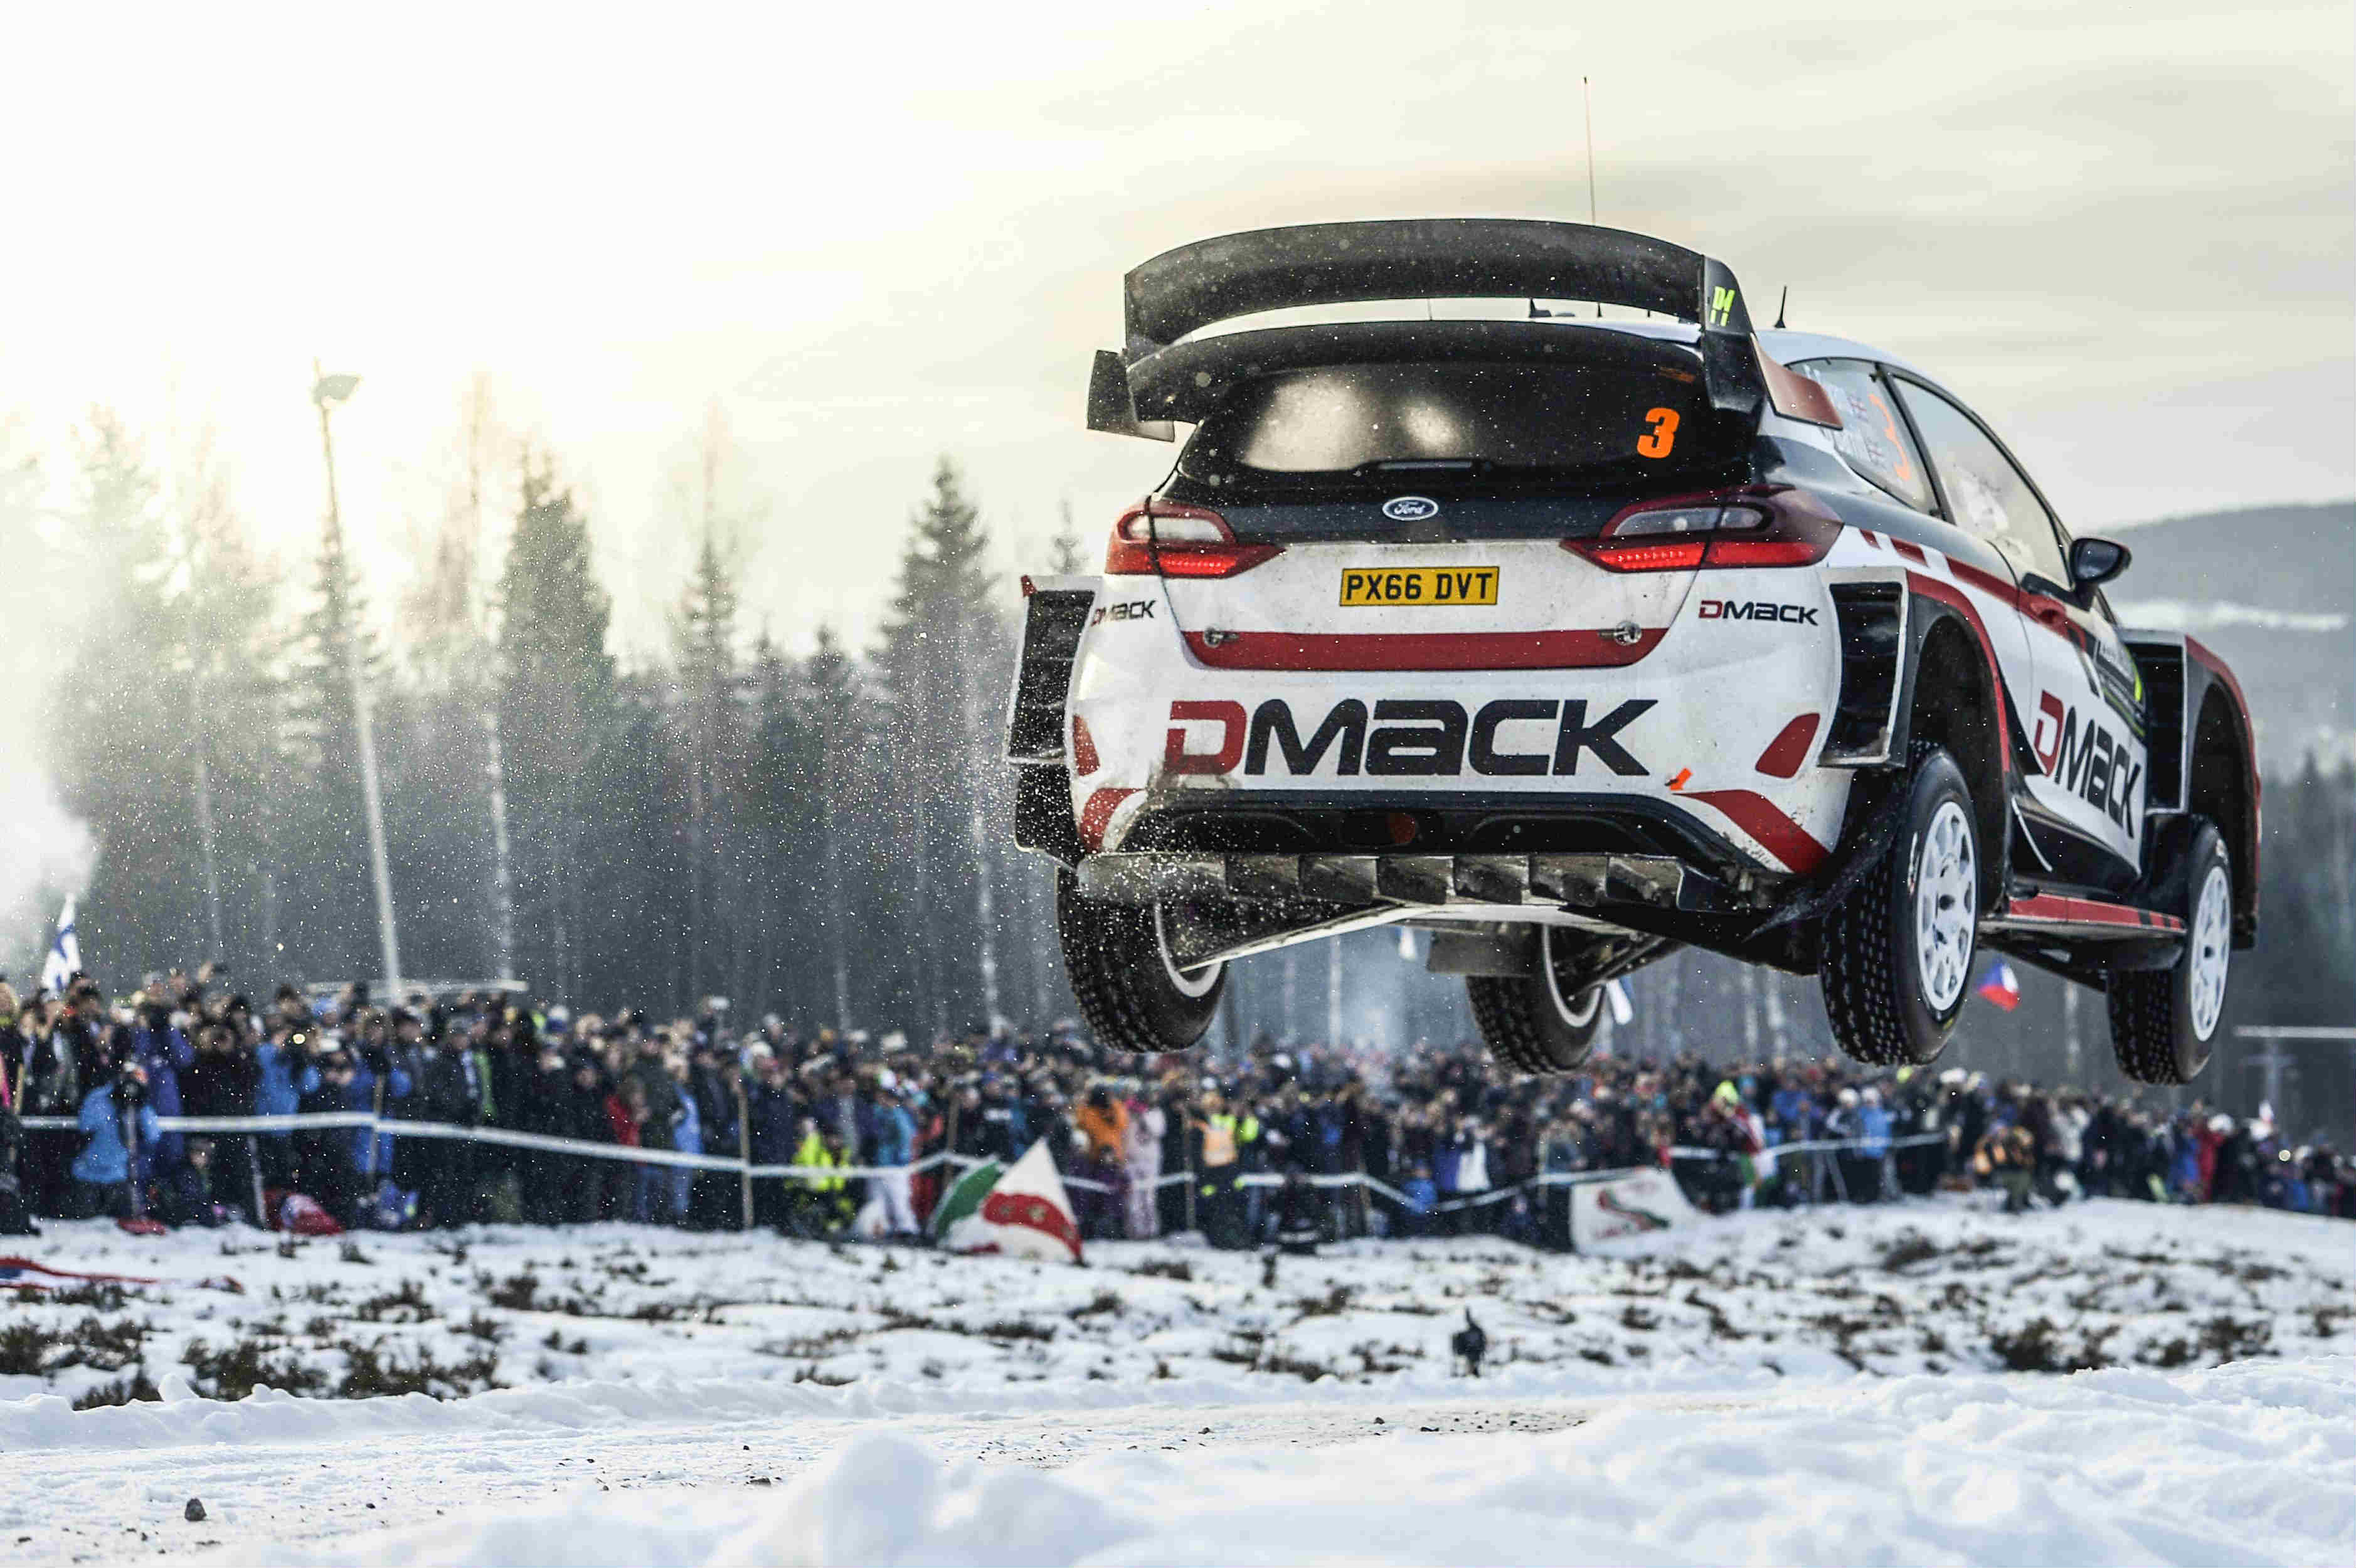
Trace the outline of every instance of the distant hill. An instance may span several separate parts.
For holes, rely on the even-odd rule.
[[[2123,625],[2188,631],[2225,658],[2240,680],[2257,720],[2260,749],[2270,770],[2297,766],[2309,752],[2334,759],[2356,756],[2356,499],[2316,505],[2259,507],[2174,517],[2117,531],[2135,554],[2131,568],[2109,591]]]

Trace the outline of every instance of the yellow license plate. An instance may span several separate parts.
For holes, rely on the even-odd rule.
[[[1452,568],[1419,567],[1393,569],[1344,570],[1339,603],[1344,607],[1457,605],[1494,605],[1497,602],[1500,571],[1493,567]]]

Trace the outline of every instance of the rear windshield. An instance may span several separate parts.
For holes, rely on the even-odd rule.
[[[1519,475],[1576,489],[1647,482],[1665,473],[1721,465],[1730,458],[1707,403],[1698,368],[1452,361],[1316,366],[1241,382],[1201,423],[1179,461],[1182,475],[1214,486],[1276,489],[1323,488],[1348,476],[1387,485],[1409,473],[1445,475],[1413,465],[1461,464],[1463,475],[1509,480]]]

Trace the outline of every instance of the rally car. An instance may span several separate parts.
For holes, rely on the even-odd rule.
[[[2071,535],[1989,426],[1922,368],[1849,340],[1754,326],[1725,265],[1663,240],[1593,227],[1516,219],[1325,224],[1230,235],[1165,252],[1127,275],[1125,347],[1098,355],[1087,400],[1091,429],[1164,440],[1193,427],[1162,484],[1112,523],[1101,576],[1033,577],[1008,722],[1018,842],[1059,862],[1058,934],[1080,1008],[1104,1043],[1143,1052],[1186,1047],[1209,1026],[1231,961],[1386,922],[1427,928],[1430,968],[1465,977],[1472,1014],[1495,1057],[1526,1072],[1572,1070],[1592,1046],[1604,985],[1686,945],[1821,977],[1833,1032],[1850,1055],[1875,1065],[1928,1062],[1947,1040],[1984,948],[2105,991],[2119,1065],[2139,1082],[2181,1083],[2204,1066],[2223,1002],[2231,952],[2254,941],[2260,805],[2251,720],[2232,672],[2190,635],[2120,629],[2102,591],[2130,561],[2122,544]],[[1430,301],[1528,300],[1502,319],[1438,318]],[[1301,320],[1320,308],[1402,301],[1395,319]]]

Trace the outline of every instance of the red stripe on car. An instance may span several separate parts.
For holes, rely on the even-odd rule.
[[[2185,929],[2181,919],[2127,906],[2055,894],[2040,894],[2011,901],[2008,912],[2012,918],[2070,923],[2123,925],[2175,933]]]
[[[1717,809],[1792,870],[1803,874],[1815,869],[1827,857],[1830,851],[1769,800],[1753,791],[1730,790],[1687,792],[1682,798],[1702,801]]]
[[[1126,799],[1141,792],[1129,788],[1100,788],[1092,793],[1084,805],[1077,822],[1078,835],[1084,847],[1092,851],[1101,849],[1110,816]]]
[[[1813,712],[1794,719],[1783,729],[1762,753],[1754,765],[1757,772],[1775,778],[1789,779],[1795,776],[1805,761],[1820,723],[1820,717]]]

